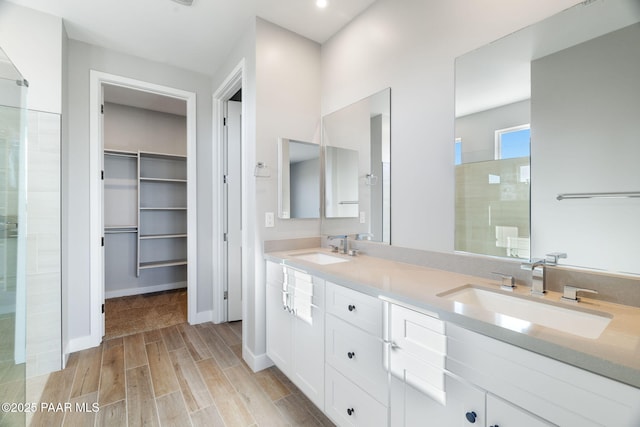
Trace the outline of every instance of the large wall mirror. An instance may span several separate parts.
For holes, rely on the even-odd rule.
[[[300,218],[320,218],[320,145],[312,143],[284,138],[279,138],[278,143],[279,162],[278,173],[278,200],[279,204],[278,215],[280,219]]]
[[[390,100],[391,90],[387,88],[366,98],[323,117],[324,179],[324,213],[322,223],[322,234],[359,234],[370,240],[391,243],[390,216],[391,212],[390,203],[391,134],[390,130],[391,114]]]
[[[502,256],[538,258],[549,252],[562,251],[568,254],[566,264],[610,271],[640,274],[640,165],[640,18],[640,3],[636,0],[597,0],[579,4],[543,21],[460,57],[456,61],[456,250]]]

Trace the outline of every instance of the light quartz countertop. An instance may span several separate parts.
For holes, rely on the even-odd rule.
[[[306,249],[265,253],[265,259],[303,270],[320,278],[340,284],[358,291],[418,310],[476,332],[618,381],[640,388],[640,308],[605,302],[583,296],[577,306],[560,301],[561,293],[549,292],[537,300],[565,305],[570,308],[592,310],[613,316],[610,323],[597,339],[583,338],[548,327],[530,324],[526,327],[505,325],[501,320],[502,316],[473,306],[459,304],[437,295],[462,286],[472,284],[502,292],[497,281],[363,255],[352,257],[331,252],[323,248]],[[311,252],[320,252],[347,259],[347,262],[322,265],[294,258],[294,256]],[[528,297],[530,288],[518,285],[512,293]]]

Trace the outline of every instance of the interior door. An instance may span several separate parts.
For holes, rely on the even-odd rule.
[[[100,221],[102,233],[102,239],[101,256],[102,260],[101,265],[102,270],[100,275],[102,283],[100,287],[101,315],[101,336],[104,337],[106,332],[105,319],[105,262],[104,231],[104,181],[104,99],[104,85],[100,85],[100,95],[101,111],[99,123],[99,129],[100,141],[99,141],[101,165],[101,174],[102,178],[100,190],[100,197],[102,209],[100,209]]]
[[[233,101],[228,101],[226,121],[227,130],[226,147],[226,171],[225,176],[226,221],[227,266],[226,270],[227,286],[227,321],[233,321],[242,320],[242,248],[241,244],[242,236],[242,211],[241,207],[242,193],[241,136],[241,102]]]

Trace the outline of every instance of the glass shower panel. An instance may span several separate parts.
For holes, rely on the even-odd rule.
[[[9,404],[15,403],[15,412],[3,410],[0,414],[0,425],[18,426],[25,425],[25,417],[21,405],[25,400],[25,360],[26,314],[25,275],[26,271],[25,250],[26,227],[25,223],[26,191],[25,183],[26,135],[26,93],[27,83],[13,65],[2,49],[0,49],[0,401]]]
[[[459,251],[503,257],[529,258],[530,226],[529,228],[530,214],[529,204],[530,196],[530,181],[529,177],[530,163],[529,156],[509,159],[486,161],[456,165],[456,220],[455,249]]]

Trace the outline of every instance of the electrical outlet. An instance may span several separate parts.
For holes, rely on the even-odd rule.
[[[366,213],[363,211],[361,211],[359,215],[359,222],[363,224],[366,222]]]
[[[265,227],[270,228],[274,227],[275,225],[275,217],[273,212],[265,212]]]

